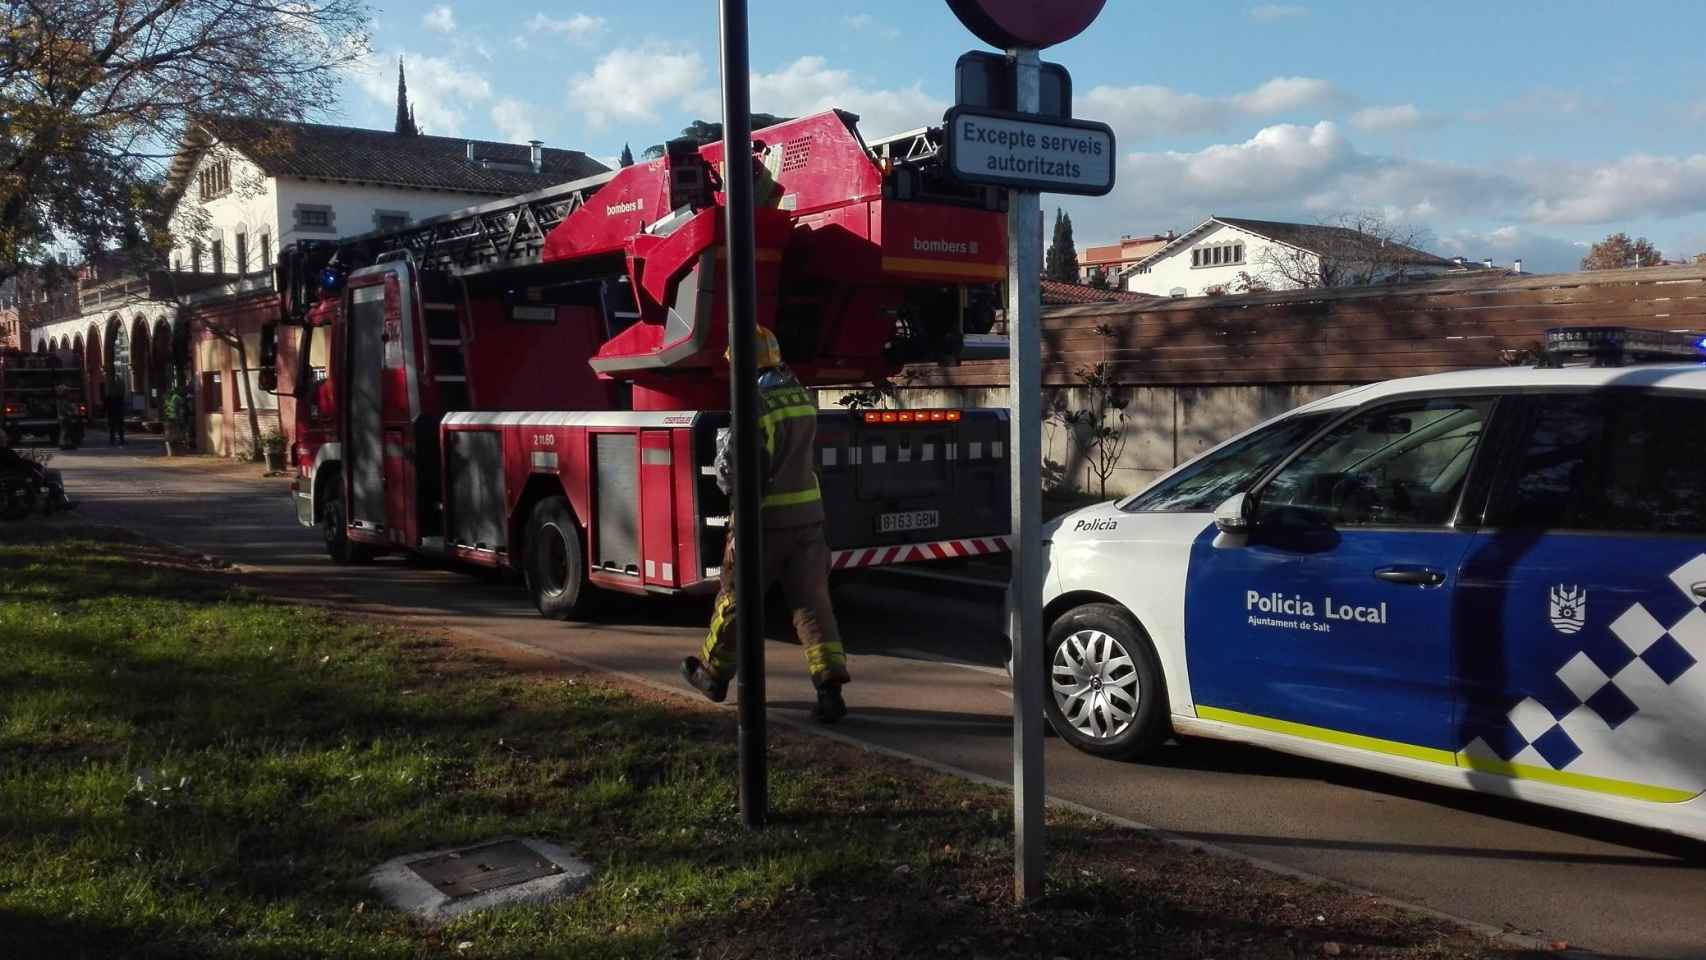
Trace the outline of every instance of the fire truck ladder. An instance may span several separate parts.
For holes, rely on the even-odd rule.
[[[438,270],[462,277],[537,264],[548,233],[568,216],[580,208],[616,174],[612,171],[564,184],[419,221],[402,228],[368,233],[336,241],[337,249],[357,251],[366,262],[376,262],[385,255],[405,250],[421,270]]]

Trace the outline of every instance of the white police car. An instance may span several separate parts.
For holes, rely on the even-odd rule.
[[[1237,740],[1438,783],[1514,796],[1706,839],[1706,391],[1706,339],[1581,327],[1549,332],[1541,365],[1402,379],[1349,390],[1269,421],[1183,465],[1132,498],[1074,512],[1045,526],[1046,707],[1061,737],[1089,753],[1130,758],[1174,733]]]

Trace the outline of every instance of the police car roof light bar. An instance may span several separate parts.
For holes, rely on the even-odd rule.
[[[1569,366],[1618,367],[1641,363],[1706,362],[1706,338],[1692,333],[1657,331],[1611,326],[1554,327],[1546,331],[1540,366],[1553,368]]]

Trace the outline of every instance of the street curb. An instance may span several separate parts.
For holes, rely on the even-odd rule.
[[[1553,950],[1550,940],[1510,931],[1413,902],[1406,901],[1226,847],[1191,839],[1071,800],[1045,794],[1045,805],[1076,813],[1147,835],[1168,844],[1240,862],[1272,873],[1362,896],[1381,904],[1432,919],[1453,923],[1499,944],[1572,960],[1587,960],[1600,955],[1584,950]],[[768,710],[768,721],[796,733],[817,737],[903,761],[928,770],[1011,793],[1013,784],[894,748],[876,744],[808,722],[796,720]],[[615,677],[679,699],[703,705],[703,697],[677,686],[607,667],[524,641],[481,634],[466,629],[450,627],[447,632],[467,635],[485,643],[494,643],[564,662],[594,673]]]

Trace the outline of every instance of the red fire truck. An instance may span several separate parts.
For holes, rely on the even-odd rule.
[[[718,434],[728,423],[721,144],[674,142],[660,159],[384,233],[291,247],[277,267],[285,336],[269,329],[262,341],[286,372],[298,520],[320,527],[333,560],[356,563],[383,552],[413,551],[521,572],[541,613],[568,618],[598,589],[649,595],[715,590],[729,510],[711,467]],[[935,130],[867,144],[850,114],[829,111],[758,131],[750,166],[760,204],[756,217],[760,322],[776,332],[788,364],[807,386],[863,383],[919,362],[951,363],[987,335],[1004,276],[1005,220],[996,191],[957,185],[940,170]],[[1007,550],[1006,410],[825,411],[819,423],[819,465],[835,566],[845,569]]]

